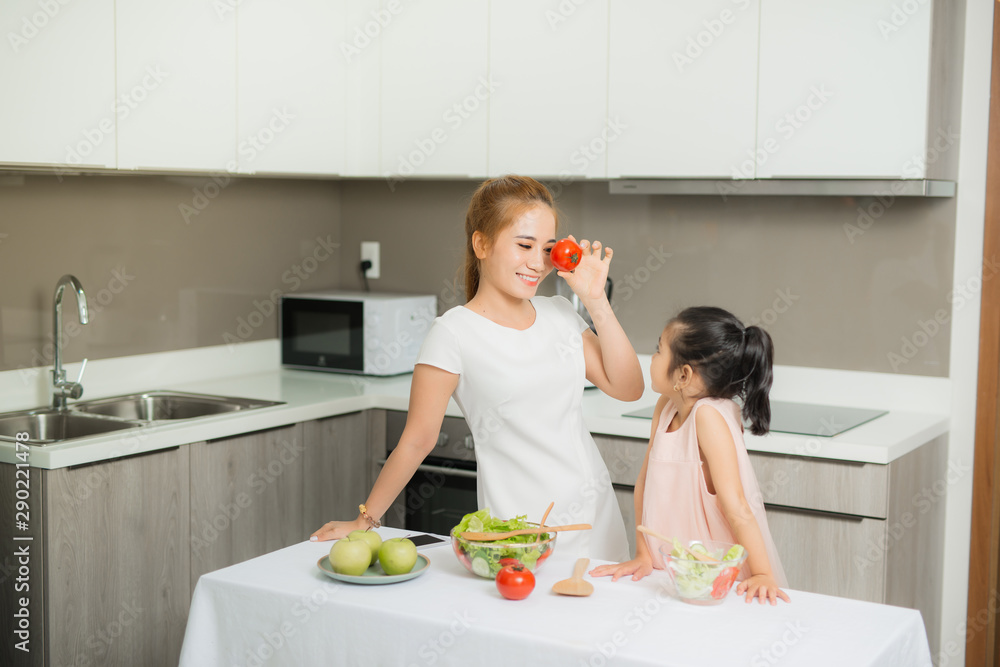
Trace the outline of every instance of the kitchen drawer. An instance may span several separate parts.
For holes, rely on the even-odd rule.
[[[474,445],[471,431],[464,419],[457,417],[445,417],[442,424],[437,445],[427,456],[468,461],[475,461]],[[402,411],[386,411],[386,450],[390,451],[395,448],[404,429],[406,421],[407,413]]]
[[[648,444],[646,440],[634,438],[626,438],[601,435],[594,435],[593,437],[608,469],[613,484],[622,485],[633,487],[641,470]]]
[[[879,545],[884,545],[887,527],[884,520],[791,510],[786,508],[768,507],[766,511],[768,524],[791,589],[881,603],[885,602],[886,578],[886,553]]]
[[[764,502],[773,505],[883,519],[887,518],[889,466],[877,464],[839,461],[751,452],[750,457]]]

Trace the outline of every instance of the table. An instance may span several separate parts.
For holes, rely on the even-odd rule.
[[[790,590],[791,603],[776,606],[748,604],[733,591],[721,606],[691,606],[672,598],[669,577],[661,570],[640,581],[591,579],[596,592],[586,599],[551,594],[552,584],[571,575],[574,556],[555,551],[538,573],[536,590],[524,601],[503,600],[492,581],[475,577],[461,566],[448,544],[420,549],[431,561],[428,572],[411,580],[390,585],[364,586],[338,582],[321,573],[315,564],[332,544],[307,541],[200,577],[193,596],[180,662],[181,667],[232,666],[378,665],[416,667],[434,665],[564,665],[600,667],[604,665],[812,665],[931,666],[931,659],[921,615],[914,610]],[[408,534],[398,529],[380,528],[383,539]]]

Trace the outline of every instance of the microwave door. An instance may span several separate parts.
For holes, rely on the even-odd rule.
[[[358,302],[329,300],[285,299],[282,304],[281,329],[282,363],[286,365],[322,370],[354,372],[362,373],[364,360],[363,347],[363,304]]]

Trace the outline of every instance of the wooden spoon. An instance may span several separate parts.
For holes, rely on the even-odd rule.
[[[492,541],[505,539],[517,535],[534,534],[546,532],[557,532],[592,529],[591,524],[571,524],[571,525],[540,527],[526,529],[522,529],[499,533],[465,532],[457,534],[462,538],[468,541]]]
[[[581,558],[576,561],[573,572],[573,574],[571,578],[556,582],[553,586],[552,591],[558,594],[576,596],[588,596],[592,594],[594,590],[593,585],[582,578],[589,563],[589,558]]]
[[[554,501],[549,503],[550,504],[544,513],[539,525],[540,528],[544,528],[546,519],[554,506]],[[541,536],[543,533],[539,531],[536,541],[536,545],[540,543]]]
[[[689,548],[680,543],[680,547],[693,558],[704,562],[715,563],[719,563],[720,561],[710,556],[691,551]],[[656,538],[662,541],[666,544],[672,544],[673,540],[657,532],[642,525],[638,525],[637,530]]]

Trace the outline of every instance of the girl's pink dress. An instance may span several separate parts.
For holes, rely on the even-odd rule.
[[[769,529],[758,484],[744,442],[739,406],[730,399],[704,398],[696,402],[690,414],[677,431],[666,431],[677,410],[672,401],[668,401],[659,420],[649,456],[644,490],[642,524],[668,537],[676,537],[682,541],[699,540],[737,541],[723,512],[718,497],[707,490],[695,425],[695,416],[698,409],[714,408],[723,416],[733,437],[744,495],[752,510],[766,546],[773,575],[779,586],[787,588],[787,580]],[[664,562],[658,548],[664,543],[642,532],[657,569],[664,569]],[[740,578],[745,579],[751,575],[745,562]]]

